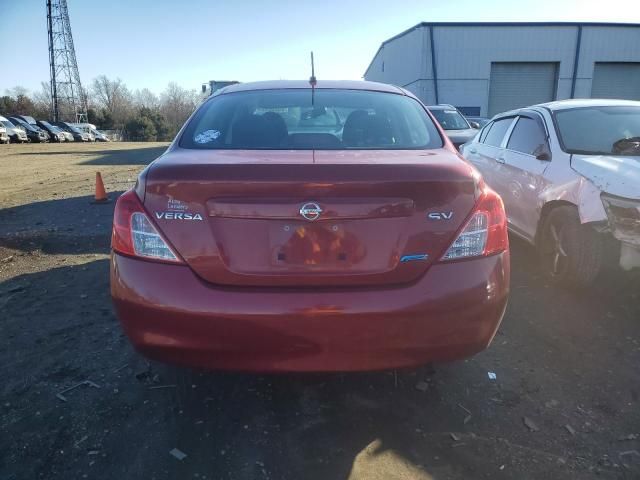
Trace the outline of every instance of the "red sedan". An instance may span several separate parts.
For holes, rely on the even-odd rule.
[[[240,84],[221,89],[197,109],[166,152],[142,171],[135,188],[119,197],[114,216],[111,264],[111,294],[124,330],[136,348],[150,358],[178,364],[215,369],[255,371],[341,371],[398,368],[467,357],[487,348],[498,328],[506,306],[509,287],[509,254],[505,214],[501,198],[487,187],[476,170],[459,155],[420,101],[404,89],[370,82],[318,82],[314,89],[306,82],[277,81]]]

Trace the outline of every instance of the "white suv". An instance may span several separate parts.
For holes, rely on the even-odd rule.
[[[511,111],[495,116],[471,142],[461,146],[461,154],[480,170],[488,184],[502,196],[507,212],[510,230],[538,247],[546,269],[553,279],[565,283],[587,284],[593,281],[605,262],[609,251],[613,251],[620,266],[627,270],[640,267],[640,102],[616,100],[564,100]]]
[[[2,126],[2,124],[0,124],[0,143],[9,143],[9,136],[8,138],[6,127]]]

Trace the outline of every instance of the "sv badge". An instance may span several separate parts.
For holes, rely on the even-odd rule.
[[[453,216],[453,211],[448,211],[450,212],[432,212],[428,214],[428,218],[432,220],[451,220]]]

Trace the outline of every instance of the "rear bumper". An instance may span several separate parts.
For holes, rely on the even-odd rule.
[[[188,267],[149,262],[111,254],[111,293],[118,316],[127,335],[138,350],[152,359],[189,366],[215,369],[269,372],[374,370],[417,366],[428,362],[453,360],[471,356],[487,347],[495,334],[505,310],[509,287],[509,253],[456,263],[433,265],[419,281],[411,285],[393,288],[325,290],[316,288],[309,290],[217,287],[202,281]]]

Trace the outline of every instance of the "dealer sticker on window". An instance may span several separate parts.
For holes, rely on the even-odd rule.
[[[203,144],[210,143],[216,140],[221,135],[220,131],[216,130],[207,130],[200,133],[195,136],[194,140],[196,143]]]

